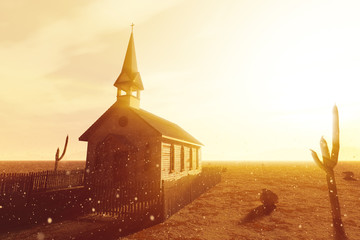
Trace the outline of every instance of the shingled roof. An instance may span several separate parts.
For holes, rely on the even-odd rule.
[[[141,109],[129,108],[121,108],[115,103],[86,131],[79,138],[80,141],[87,141],[90,137],[102,124],[106,119],[110,118],[112,114],[119,110],[123,110],[127,109],[133,112],[147,123],[151,127],[164,137],[169,138],[175,140],[187,142],[191,144],[199,145],[203,145],[203,144],[183,129],[179,126],[167,120],[157,116],[151,113]]]
[[[199,145],[203,145],[203,144],[179,126],[176,124],[169,121],[144,110],[132,108],[131,110],[134,112],[149,124],[150,126],[161,134],[165,137],[173,138],[176,140],[185,141],[191,143],[193,143]]]

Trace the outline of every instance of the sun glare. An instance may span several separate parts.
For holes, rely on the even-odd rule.
[[[2,127],[8,137],[0,143],[9,151],[0,153],[3,159],[13,158],[49,159],[55,142],[62,140],[65,131],[76,140],[82,130],[114,101],[116,93],[112,85],[118,76],[128,40],[128,32],[133,21],[137,24],[134,30],[139,71],[144,82],[144,92],[141,96],[141,106],[145,109],[178,123],[206,144],[203,153],[204,159],[214,159],[246,160],[249,155],[254,160],[259,152],[268,152],[261,157],[268,159],[287,158],[281,155],[281,149],[297,149],[291,159],[309,159],[308,153],[302,152],[313,144],[313,136],[327,135],[331,124],[329,111],[335,103],[339,106],[340,126],[343,130],[342,141],[353,149],[358,149],[355,143],[360,141],[357,125],[360,119],[357,82],[360,77],[358,69],[360,63],[359,5],[357,1],[249,1],[179,1],[170,4],[159,1],[143,4],[129,3],[127,11],[122,14],[123,6],[115,1],[110,0],[103,3],[96,1],[83,7],[77,6],[83,11],[74,10],[73,15],[58,16],[45,11],[38,11],[39,19],[48,19],[40,23],[30,22],[25,26],[14,20],[21,21],[22,17],[5,16],[4,23],[0,28],[7,42],[0,46],[2,70],[0,74],[6,81],[2,89]],[[86,151],[83,144],[73,141],[68,152],[76,159],[85,159]],[[40,142],[24,141],[25,155],[17,152],[18,139],[26,139],[36,133]],[[5,26],[17,25],[17,34]],[[48,150],[35,152],[39,145]],[[68,5],[59,7],[71,12]],[[120,21],[113,21],[120,14]],[[88,22],[95,22],[89,28]],[[35,133],[32,129],[42,130]]]

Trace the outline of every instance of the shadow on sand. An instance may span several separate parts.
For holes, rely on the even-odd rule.
[[[244,224],[255,221],[262,218],[262,217],[270,215],[276,208],[276,206],[274,205],[264,206],[266,205],[261,205],[253,209],[241,220],[239,224]]]
[[[342,172],[344,176],[344,177],[343,179],[347,181],[356,181],[358,180],[354,178],[354,173],[350,171],[344,171],[346,172]]]
[[[255,221],[262,218],[262,217],[270,215],[276,208],[276,205],[275,205],[278,201],[278,196],[274,193],[271,191],[267,189],[262,189],[262,193],[260,195],[260,200],[263,204],[253,209],[241,220],[239,224],[244,224]]]

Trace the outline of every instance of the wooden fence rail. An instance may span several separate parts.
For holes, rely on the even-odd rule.
[[[175,181],[162,181],[140,182],[109,183],[96,185],[92,187],[91,194],[90,209],[94,214],[103,215],[114,216],[121,219],[130,218],[147,218],[165,219],[167,218],[221,181],[221,169],[207,169],[198,175],[188,176]]]
[[[0,223],[3,227],[11,225],[15,226],[42,221],[48,216],[55,218],[75,216],[91,213],[102,215],[112,216],[114,221],[123,224],[120,229],[129,229],[135,226],[140,229],[163,221],[199,196],[213,186],[221,181],[221,174],[219,169],[208,169],[204,168],[202,173],[198,175],[190,175],[174,181],[111,182],[106,180],[84,185],[84,170],[76,171],[47,171],[35,173],[22,173],[0,174]],[[81,188],[71,188],[77,186],[85,186]]]
[[[51,190],[81,186],[84,184],[84,170],[74,170],[72,171],[44,171],[40,172],[20,173],[4,173],[0,174],[0,194],[2,196],[22,193],[26,194],[30,194],[33,192],[41,192]]]
[[[106,186],[97,186],[92,192],[91,208],[93,213],[97,214],[114,216],[123,219],[129,217],[149,215],[153,212],[156,213],[157,209],[160,213],[161,199],[161,185],[160,181],[153,181],[149,182],[128,182],[107,184]]]
[[[163,197],[164,217],[165,219],[169,217],[191,202],[205,192],[217,184],[221,181],[221,168],[203,168],[202,174],[190,176],[182,178],[176,181],[167,181],[163,182]]]

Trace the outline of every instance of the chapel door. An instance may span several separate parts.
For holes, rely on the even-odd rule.
[[[131,159],[130,152],[129,150],[119,150],[114,154],[113,163],[114,163],[113,174],[114,181],[119,182],[117,181],[122,182],[127,181],[129,178],[131,169],[130,166]]]
[[[97,179],[100,181],[108,182],[112,182],[129,181],[134,174],[134,149],[133,145],[129,142],[125,136],[111,134],[106,137],[103,141],[99,143],[96,149],[95,169],[98,174]]]

